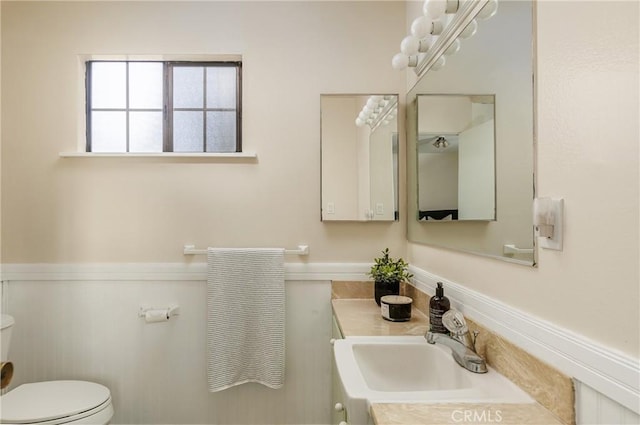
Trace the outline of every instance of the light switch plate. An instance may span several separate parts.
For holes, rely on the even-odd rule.
[[[563,237],[564,205],[564,200],[561,198],[557,199],[553,198],[549,204],[551,209],[549,212],[553,214],[554,218],[553,235],[552,237],[544,237],[540,236],[538,226],[536,226],[536,236],[540,247],[544,249],[563,251]]]

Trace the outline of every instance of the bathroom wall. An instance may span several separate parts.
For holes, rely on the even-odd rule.
[[[537,164],[537,195],[565,198],[565,219],[564,248],[562,252],[539,249],[539,265],[535,269],[416,244],[409,244],[410,261],[417,266],[443,276],[535,315],[635,357],[640,357],[639,315],[637,302],[639,298],[639,255],[638,92],[638,4],[634,2],[618,2],[614,8],[610,2],[538,2],[537,7],[537,127],[538,131]],[[607,26],[599,31],[592,30],[601,20],[604,13],[607,17]],[[569,22],[557,16],[573,16]]]
[[[1,197],[2,189],[2,106],[0,101],[0,231],[1,233],[2,213],[2,195]],[[2,77],[2,14],[2,7],[0,7],[0,99],[2,98],[2,83],[1,85]],[[0,268],[1,270],[2,258],[2,245],[0,240]]]
[[[158,262],[183,260],[181,252],[183,244],[226,246],[295,246],[302,242],[311,245],[310,261],[369,261],[386,246],[398,254],[405,253],[404,223],[320,223],[320,93],[400,93],[405,88],[405,75],[388,66],[404,31],[404,2],[208,2],[2,2],[3,80],[3,204],[2,243],[5,263]],[[214,163],[205,161],[134,159],[60,159],[59,152],[76,150],[79,143],[78,128],[83,112],[81,89],[83,79],[77,55],[86,54],[241,54],[243,58],[243,148],[258,155],[257,162]]]
[[[400,2],[2,2],[2,194],[3,310],[17,317],[11,356],[16,365],[14,386],[22,382],[51,379],[88,379],[106,384],[113,392],[116,414],[112,423],[329,423],[330,363],[330,288],[328,280],[308,281],[305,271],[315,263],[368,262],[387,246],[397,255],[405,253],[404,223],[320,223],[320,93],[401,93],[405,76],[389,67],[404,25],[404,3]],[[60,159],[59,152],[77,150],[82,119],[82,76],[78,55],[230,54],[243,56],[243,150],[257,153],[257,161],[231,161],[92,158]],[[210,395],[205,387],[204,338],[204,275],[201,257],[184,257],[182,249],[187,242],[198,246],[279,246],[294,249],[300,242],[311,245],[309,257],[286,256],[287,266],[299,271],[287,278],[286,388],[274,392],[252,384]],[[140,303],[178,302],[182,315],[168,323],[144,325],[136,315]],[[179,270],[199,269],[195,280]]]
[[[526,267],[423,245],[409,244],[408,255],[412,264],[519,310],[593,342],[595,351],[602,347],[637,361],[640,356],[639,277],[639,173],[638,160],[639,26],[638,22],[639,6],[637,2],[554,2],[537,2],[537,168],[537,195],[565,198],[565,215],[564,248],[562,252],[539,249],[538,268]]]
[[[80,280],[69,277],[58,280],[51,274],[42,279],[9,282],[6,294],[10,312],[16,319],[10,353],[15,369],[13,387],[25,382],[65,379],[89,380],[106,385],[111,391],[115,412],[112,424],[326,424],[330,422],[330,346],[331,330],[330,281],[286,281],[286,329],[285,384],[282,389],[273,390],[258,384],[246,384],[216,393],[208,393],[206,370],[206,289],[204,273],[195,276],[176,267],[165,280],[146,280],[142,272],[137,278],[119,279],[120,267],[114,266],[89,279]],[[160,306],[176,303],[180,306],[180,314],[166,322],[147,324],[137,314],[141,303]]]

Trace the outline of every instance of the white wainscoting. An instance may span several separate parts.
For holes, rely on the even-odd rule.
[[[317,270],[311,265],[286,265],[286,381],[283,389],[273,390],[257,384],[246,384],[216,393],[207,392],[205,350],[206,302],[205,265],[195,263],[191,265],[176,264],[112,265],[3,265],[3,310],[16,318],[10,354],[16,370],[11,388],[23,382],[65,379],[80,379],[103,383],[111,389],[115,410],[113,424],[328,424],[330,420],[331,350],[329,342],[331,334],[330,278],[351,277],[364,278],[361,265],[346,265],[336,274],[336,266],[328,265]],[[140,304],[158,305],[179,304],[181,314],[164,323],[147,324],[137,315]],[[291,279],[306,276],[309,280]]]
[[[640,424],[640,416],[623,406],[579,381],[574,381],[576,393],[576,411],[577,423],[581,425],[602,425],[606,424],[615,425],[636,425]]]
[[[640,361],[598,344],[584,337],[540,319],[526,314],[514,308],[444,278],[414,267],[409,267],[414,276],[411,284],[428,294],[434,294],[437,281],[443,282],[453,307],[542,360],[583,384],[582,388],[589,388],[581,393],[576,392],[576,406],[589,413],[589,420],[581,423],[618,424],[611,416],[610,405],[602,401],[596,411],[585,408],[591,403],[594,394],[617,404],[626,417],[633,417],[640,412]],[[602,422],[589,422],[592,418],[601,418]]]
[[[370,264],[287,263],[285,267],[287,306],[287,382],[284,389],[275,391],[256,385],[246,385],[216,394],[207,393],[204,356],[206,271],[204,263],[179,264],[48,265],[38,264],[2,265],[2,308],[17,317],[11,354],[16,366],[15,383],[37,380],[70,378],[94,380],[109,385],[114,395],[116,414],[113,424],[159,424],[224,423],[257,424],[330,423],[330,349],[327,343],[331,333],[330,280],[365,280]],[[475,320],[576,380],[576,404],[578,424],[611,424],[640,423],[640,365],[638,361],[538,318],[529,316],[509,306],[421,269],[411,267],[414,286],[431,295],[438,280],[444,282],[453,305]],[[140,303],[170,303],[181,304],[181,316],[166,323],[145,325],[136,315]]]

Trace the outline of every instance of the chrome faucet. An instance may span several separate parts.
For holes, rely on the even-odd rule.
[[[472,372],[477,373],[486,373],[487,369],[485,360],[477,354],[475,344],[477,338],[478,332],[474,330],[472,339],[464,318],[461,313],[455,310],[450,310],[443,315],[443,324],[451,334],[433,332],[428,330],[424,336],[428,343],[433,344],[439,343],[450,348],[454,359],[459,365]]]

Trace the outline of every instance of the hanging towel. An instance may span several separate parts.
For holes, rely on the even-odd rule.
[[[284,385],[284,363],[285,353],[284,314],[285,308],[284,285],[284,249],[229,249],[207,248],[207,369],[209,392],[217,392],[246,382],[255,382],[276,389]]]

